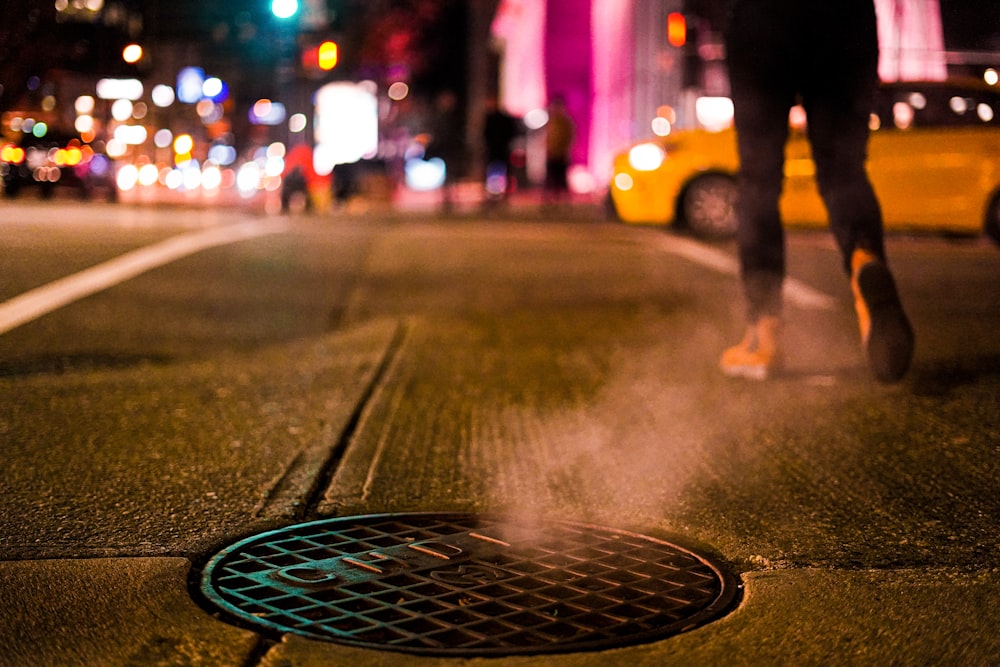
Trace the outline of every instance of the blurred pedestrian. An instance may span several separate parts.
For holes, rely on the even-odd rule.
[[[518,133],[518,120],[499,107],[496,98],[488,98],[486,105],[483,132],[486,168],[485,188],[488,202],[505,199],[513,187],[511,163],[512,144]]]
[[[569,193],[567,174],[569,165],[571,148],[575,137],[575,124],[566,109],[564,98],[557,96],[551,100],[548,111],[548,121],[546,125],[546,164],[545,191],[546,199],[553,200],[561,199]]]
[[[297,144],[290,149],[285,157],[281,188],[281,212],[288,212],[292,210],[299,210],[312,211],[313,205],[310,194],[310,183],[317,178],[313,165],[312,149],[304,144]]]
[[[818,187],[828,211],[830,225],[853,289],[862,343],[871,369],[879,382],[899,381],[910,368],[915,339],[886,260],[881,210],[865,169],[870,115],[877,85],[878,48],[874,0],[734,0],[727,33],[727,54],[740,162],[737,214],[741,277],[747,308],[748,327],[742,342],[724,352],[719,365],[726,375],[765,380],[781,364],[781,292],[786,269],[785,242],[778,204],[782,186],[784,153],[790,108],[799,102],[805,110]]]
[[[442,188],[442,207],[445,213],[453,211],[456,185],[464,170],[466,146],[464,141],[463,124],[457,97],[452,91],[443,91],[435,98],[431,118],[429,137],[425,153],[427,159],[439,158],[445,162],[445,178]]]

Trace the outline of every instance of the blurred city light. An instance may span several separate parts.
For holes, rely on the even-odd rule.
[[[191,160],[182,167],[179,167],[182,175],[182,184],[185,190],[196,190],[201,186],[202,180],[202,173],[196,161]]]
[[[721,131],[731,126],[734,112],[732,99],[726,97],[701,97],[696,100],[695,107],[696,118],[701,125],[710,131]]]
[[[202,86],[202,93],[204,97],[216,103],[222,103],[229,97],[229,89],[227,84],[217,77],[209,77],[204,82]]]
[[[157,183],[159,176],[159,171],[155,164],[148,163],[139,168],[138,174],[138,182],[144,186],[151,186]]]
[[[249,196],[255,193],[259,189],[260,183],[260,167],[253,161],[242,164],[237,173],[237,186],[243,196]]]
[[[400,101],[406,98],[409,93],[409,86],[404,82],[397,81],[393,83],[388,87],[387,96],[394,101]]]
[[[807,126],[808,118],[805,109],[800,103],[791,107],[789,111],[789,125],[794,129],[800,131],[805,131]]]
[[[112,104],[111,111],[112,118],[122,123],[131,117],[133,110],[133,105],[131,101],[127,99],[118,99]]]
[[[221,105],[213,102],[211,99],[206,98],[199,101],[196,106],[196,112],[202,121],[206,125],[217,122],[222,119],[224,115],[224,111]]]
[[[587,194],[591,193],[596,189],[597,185],[593,176],[584,165],[577,164],[571,166],[568,170],[567,175],[568,185],[571,192],[582,194]]]
[[[995,68],[989,68],[985,70],[983,77],[987,84],[992,86],[997,85],[1000,81],[1000,74]]]
[[[143,94],[143,84],[138,79],[119,79],[105,78],[99,80],[96,85],[96,92],[98,97],[102,99],[113,100],[122,99],[133,100],[137,100],[141,98]]]
[[[425,161],[421,158],[411,158],[405,162],[405,177],[407,186],[416,191],[431,191],[441,187],[445,183],[446,173],[446,163],[440,158],[435,157]]]
[[[548,112],[542,108],[530,110],[524,117],[523,121],[526,127],[531,130],[536,130],[542,128],[548,123],[549,117]]]
[[[130,191],[135,187],[138,181],[138,168],[132,164],[124,164],[119,170],[116,179],[118,188],[123,191]]]
[[[665,158],[665,154],[662,148],[656,144],[647,142],[636,145],[629,152],[629,163],[636,171],[653,171],[657,169],[662,165]]]
[[[683,47],[687,41],[687,22],[685,16],[678,12],[671,12],[667,18],[667,38],[670,45],[676,47]]]
[[[25,158],[25,152],[23,148],[9,144],[5,144],[0,150],[0,160],[14,164],[19,164],[23,162]]]
[[[128,150],[128,146],[123,142],[116,139],[112,139],[106,142],[105,153],[111,158],[119,158],[124,156]]]
[[[319,69],[326,71],[334,69],[338,63],[339,59],[339,48],[336,42],[329,41],[325,41],[319,45],[317,57]]]
[[[622,191],[630,191],[634,185],[634,181],[630,174],[619,172],[614,177],[614,181],[615,187]]]
[[[154,135],[154,145],[160,148],[166,148],[172,145],[173,139],[173,133],[168,129],[164,128],[158,130]]]
[[[896,102],[893,106],[894,125],[899,129],[907,129],[911,127],[914,119],[914,110],[912,106],[905,102]]]
[[[280,142],[273,142],[267,146],[265,154],[268,159],[279,158],[284,158],[286,152],[286,148],[284,144]]]
[[[84,95],[77,97],[74,103],[74,108],[77,114],[83,115],[88,114],[92,114],[95,106],[95,100],[93,96],[87,95]]]
[[[159,107],[163,108],[171,106],[175,100],[175,94],[173,88],[164,84],[158,84],[152,89],[151,94],[152,101]]]
[[[131,64],[137,63],[143,56],[143,48],[138,44],[132,43],[123,48],[122,57],[125,62]]]
[[[176,95],[177,99],[183,103],[192,104],[196,103],[203,97],[203,88],[205,81],[205,74],[203,69],[198,67],[186,67],[181,69],[177,76]]]
[[[222,172],[217,165],[210,164],[206,164],[202,171],[201,181],[203,190],[218,190],[222,183]]]
[[[283,122],[286,117],[286,111],[283,104],[266,99],[260,99],[254,103],[248,114],[249,121],[253,124],[258,125],[277,125]]]
[[[194,145],[194,141],[190,134],[181,134],[176,137],[173,142],[173,148],[176,155],[188,155],[192,152]]]
[[[302,132],[306,129],[308,122],[306,115],[301,113],[296,113],[289,117],[289,124],[288,122],[289,131],[293,133],[298,133]]]
[[[315,94],[315,108],[314,135],[316,145],[314,152],[314,169],[320,175],[329,174],[337,164],[352,163],[368,156],[374,155],[378,147],[378,109],[377,100],[369,84],[332,83],[324,86]]]
[[[114,132],[114,139],[117,141],[127,145],[141,145],[147,141],[148,133],[145,127],[141,125],[119,125]]]
[[[287,19],[293,17],[298,11],[299,5],[298,0],[272,0],[271,5],[271,11],[278,19]]]
[[[237,159],[237,152],[234,147],[226,145],[219,144],[211,147],[208,152],[208,158],[217,164],[225,166],[232,164]]]

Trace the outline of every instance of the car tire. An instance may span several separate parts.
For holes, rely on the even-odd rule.
[[[1000,244],[1000,192],[996,192],[986,210],[984,225],[984,233],[995,243]]]
[[[684,227],[697,236],[709,238],[730,238],[736,234],[736,222],[735,205],[737,194],[736,179],[727,174],[717,173],[708,173],[698,177],[687,185],[680,197],[678,211],[678,219]]]

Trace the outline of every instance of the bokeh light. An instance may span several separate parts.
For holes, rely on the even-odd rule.
[[[271,5],[271,11],[278,19],[287,19],[293,17],[298,11],[299,5],[298,0],[272,0]]]
[[[171,106],[175,100],[174,88],[164,84],[155,85],[151,92],[152,101],[157,106],[163,108]]]
[[[180,155],[186,155],[192,152],[194,145],[194,141],[190,134],[181,134],[176,137],[173,142],[173,146],[175,154]]]
[[[296,113],[289,117],[289,131],[293,133],[298,133],[302,132],[306,129],[308,122],[307,115],[300,113]]]
[[[127,99],[117,99],[112,105],[111,110],[111,114],[114,119],[122,123],[131,117],[133,110],[133,105],[131,101]]]
[[[388,88],[387,93],[388,97],[394,101],[400,101],[406,98],[409,94],[409,86],[404,82],[398,81],[391,84]]]
[[[122,53],[122,57],[125,62],[131,64],[137,63],[143,56],[143,50],[140,45],[133,43],[124,47]]]

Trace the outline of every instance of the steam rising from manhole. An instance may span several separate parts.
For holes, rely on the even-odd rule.
[[[555,520],[528,527],[510,526],[500,518],[468,514],[433,514],[415,513],[336,518],[291,526],[244,539],[215,555],[203,571],[201,589],[207,599],[233,619],[271,633],[292,633],[319,640],[421,654],[476,656],[570,652],[614,647],[661,639],[700,626],[726,613],[737,599],[737,581],[712,560],[685,547],[630,532]]]

